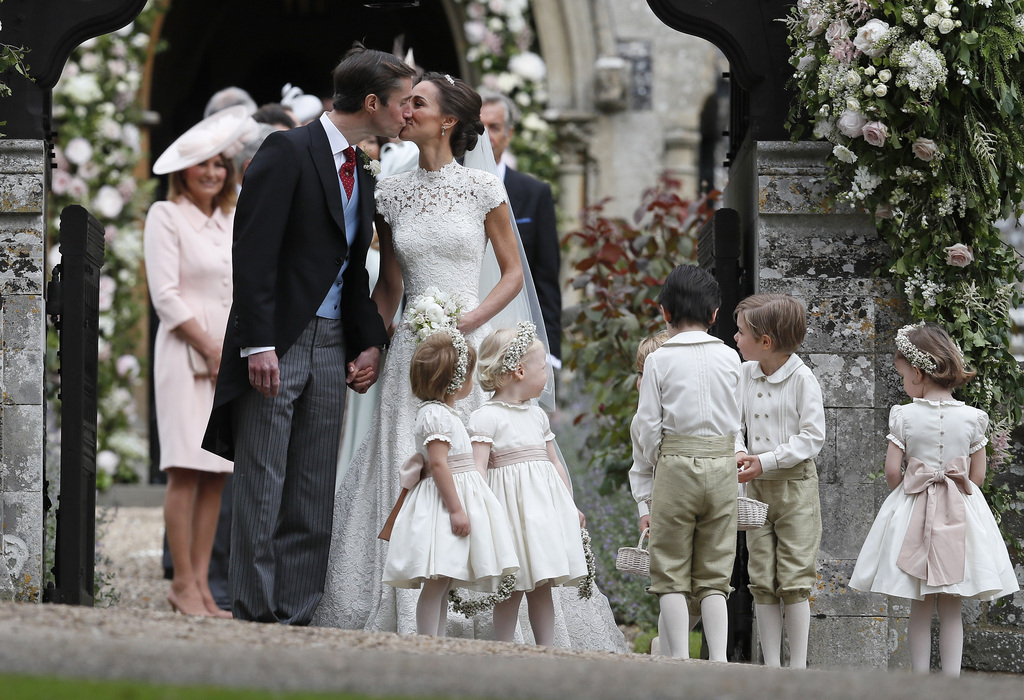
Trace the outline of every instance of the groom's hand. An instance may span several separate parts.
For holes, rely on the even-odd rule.
[[[346,382],[354,391],[361,394],[366,392],[378,378],[381,352],[379,347],[374,346],[366,349],[352,362],[348,364]]]
[[[252,386],[265,397],[276,397],[279,391],[280,381],[278,358],[274,350],[263,351],[248,356],[248,364],[249,380]]]

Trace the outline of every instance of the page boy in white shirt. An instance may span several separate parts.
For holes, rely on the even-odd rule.
[[[810,369],[795,354],[806,334],[806,309],[799,300],[784,294],[757,294],[740,301],[735,313],[738,329],[735,339],[742,358],[741,402],[746,439],[736,443],[740,483],[749,483],[748,496],[769,504],[765,526],[747,533],[748,571],[765,666],[780,667],[783,619],[790,646],[790,668],[805,668],[810,615],[809,596],[816,579],[816,562],[822,531],[817,472],[814,460],[824,444],[825,417],[820,386]]]
[[[673,657],[688,658],[689,601],[695,610],[699,604],[711,661],[726,661],[728,621],[726,604],[735,557],[737,513],[736,505],[737,485],[735,445],[740,433],[739,383],[741,366],[736,352],[706,332],[716,317],[720,303],[720,287],[711,275],[695,266],[679,265],[668,275],[659,298],[670,338],[646,359],[636,420],[638,441],[647,462],[655,465],[650,518],[651,592],[660,596],[659,635]]]

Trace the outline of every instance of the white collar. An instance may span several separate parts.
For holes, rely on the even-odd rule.
[[[705,343],[723,343],[721,339],[715,337],[704,331],[687,331],[677,333],[662,344],[666,346],[673,345],[691,345]]]
[[[325,131],[332,150],[332,154],[337,155],[342,153],[346,148],[351,147],[347,139],[330,119],[328,112],[324,112],[321,116],[319,120]]]
[[[795,372],[798,368],[804,364],[801,358],[793,352],[785,363],[771,375],[765,375],[759,364],[755,361],[751,376],[754,380],[763,377],[770,383],[776,384],[782,382]]]
[[[502,160],[496,164],[496,174],[499,179],[504,182],[506,174],[508,168],[507,163],[503,160]]]

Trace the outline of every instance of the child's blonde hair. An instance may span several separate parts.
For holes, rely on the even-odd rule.
[[[458,353],[449,334],[444,332],[437,332],[429,336],[419,343],[414,352],[410,366],[410,379],[412,392],[419,399],[425,401],[444,401],[449,392],[449,387],[457,371]],[[469,345],[466,379],[471,377],[476,361],[476,351]]]
[[[636,354],[636,366],[638,374],[642,374],[644,366],[647,356],[659,348],[670,337],[667,331],[661,331],[657,333],[652,334],[644,338],[639,342]]]
[[[734,312],[734,319],[743,312],[745,323],[756,339],[766,336],[770,338],[777,351],[785,353],[793,353],[799,348],[805,337],[807,328],[806,309],[803,302],[789,295],[783,294],[754,294],[740,301]]]
[[[502,328],[494,331],[484,339],[480,346],[477,376],[480,387],[485,391],[494,392],[508,385],[511,381],[514,370],[510,371],[504,367],[507,352],[516,340],[518,334],[517,329],[507,328]],[[543,350],[543,344],[535,335],[533,340],[525,350],[520,357],[524,357],[528,353],[539,347]]]
[[[934,323],[902,328],[898,335],[904,336],[912,345],[911,354],[916,354],[914,350],[925,355],[925,360],[931,359],[935,367],[921,367],[921,360],[916,362],[904,354],[897,343],[896,358],[902,359],[931,377],[940,386],[951,389],[964,385],[976,376],[975,372],[966,367],[960,350],[945,330]]]

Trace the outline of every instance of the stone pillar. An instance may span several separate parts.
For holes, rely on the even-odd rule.
[[[665,136],[665,154],[664,158],[665,170],[681,181],[682,185],[680,195],[685,199],[695,199],[699,194],[700,188],[698,166],[701,136],[699,131],[681,127],[668,130]]]
[[[43,515],[42,511],[43,459],[45,433],[43,380],[46,343],[44,304],[44,253],[46,222],[45,188],[47,159],[44,142],[40,140],[0,140],[0,331],[2,399],[0,403],[0,531],[3,543],[3,555],[0,559],[0,597],[26,601],[39,601],[42,584],[43,560]]]
[[[871,479],[883,469],[889,407],[903,401],[892,362],[895,332],[906,317],[905,303],[889,280],[872,275],[889,257],[870,217],[849,207],[827,208],[824,199],[828,144],[748,141],[737,157],[726,193],[726,205],[739,210],[744,228],[744,260],[757,292],[785,292],[803,299],[809,311],[809,332],[800,353],[821,383],[826,411],[826,444],[817,460],[824,529],[818,563],[818,582],[811,600],[812,619],[808,662],[815,666],[907,667],[906,622],[909,611],[905,601],[852,591],[847,584],[862,543],[887,490],[884,478]]]

